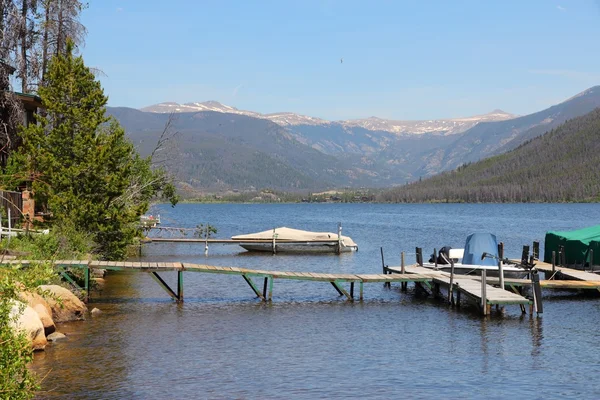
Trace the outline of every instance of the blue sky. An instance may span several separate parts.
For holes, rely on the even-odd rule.
[[[289,111],[330,119],[347,119],[374,116],[396,119],[432,119],[482,114],[498,108],[517,114],[531,113],[559,102],[589,87],[600,84],[600,0],[521,1],[426,1],[280,0],[276,1],[180,0],[91,0],[82,20],[89,32],[82,53],[88,65],[101,69],[107,75],[101,78],[111,106],[141,107],[165,101],[186,102],[216,100],[226,104],[263,113]]]

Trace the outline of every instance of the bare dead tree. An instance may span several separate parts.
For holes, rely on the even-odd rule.
[[[175,113],[170,113],[161,134],[158,139],[154,149],[151,153],[150,158],[153,166],[162,166],[170,159],[169,154],[172,149],[177,145],[176,141],[179,135],[178,131],[174,129],[174,124],[178,117]],[[156,155],[160,154],[160,156]]]

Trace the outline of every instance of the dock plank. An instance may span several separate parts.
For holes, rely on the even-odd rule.
[[[570,268],[556,266],[554,271],[560,272],[564,276],[575,280],[592,281],[600,281],[600,275]],[[535,264],[535,268],[544,272],[548,276],[552,275],[552,265],[547,263],[539,262]]]

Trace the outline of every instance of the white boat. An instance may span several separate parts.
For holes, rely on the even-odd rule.
[[[334,253],[349,252],[358,250],[357,244],[349,237],[341,235],[341,226],[338,234],[329,232],[314,232],[295,229],[284,227],[280,227],[270,230],[250,234],[233,236],[231,240],[240,241],[239,245],[249,251],[274,252],[313,253]]]
[[[153,228],[155,227],[161,223],[160,219],[160,215],[155,216],[151,215],[143,215],[141,216],[140,217],[140,224],[142,228]]]
[[[475,233],[468,236],[465,245],[464,249],[454,249],[448,248],[447,251],[439,251],[445,255],[438,255],[438,263],[431,257],[427,263],[423,262],[423,267],[446,272],[451,272],[451,267],[450,258],[454,264],[454,273],[461,275],[481,275],[481,271],[485,270],[488,277],[499,277],[498,256],[498,248],[495,235],[488,233]],[[505,278],[513,278],[518,279],[525,278],[530,271],[522,266],[507,262],[506,259],[502,261],[502,269]]]

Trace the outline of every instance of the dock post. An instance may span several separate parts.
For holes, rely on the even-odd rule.
[[[364,300],[363,299],[363,287],[364,282],[361,280],[359,283],[359,291],[360,301]]]
[[[505,288],[504,279],[504,275],[502,263],[502,259],[498,259],[499,280],[500,288],[504,290]]]
[[[272,248],[273,255],[274,254],[276,254],[276,240],[277,234],[274,232],[276,232],[276,228],[274,228],[273,231]]]
[[[482,276],[481,285],[481,306],[483,314],[483,315],[487,315],[487,311],[488,311],[486,294],[487,278],[486,270],[484,269],[483,268],[481,278]]]
[[[274,282],[273,276],[270,277],[269,286],[268,301],[272,301],[273,286],[273,282]]]
[[[403,252],[401,252],[401,273],[404,274],[405,274],[405,253]]]
[[[416,256],[417,262],[421,267],[423,266],[422,249],[423,248],[416,247]]]
[[[539,249],[540,245],[539,241],[533,241],[532,250],[533,255],[534,259],[538,260],[539,258]]]
[[[341,222],[338,222],[338,239],[336,251],[336,254],[340,255],[341,253],[342,245],[342,241],[341,237],[342,237],[341,233],[342,231],[342,227]]]
[[[537,271],[532,271],[532,282],[534,301],[535,310],[537,314],[543,314],[543,310],[541,288],[540,284],[539,275]]]
[[[450,276],[450,280],[448,290],[448,303],[453,305],[454,301],[453,291],[454,281],[454,261],[450,258],[451,269]]]
[[[268,277],[264,277],[263,292],[263,298],[266,299],[267,299],[267,295],[268,279],[269,281]]]
[[[380,247],[381,256],[382,264],[382,272],[385,276],[386,275],[388,274],[388,270],[385,264],[384,259],[383,247]],[[384,287],[391,287],[391,283],[389,282],[384,282]]]
[[[90,293],[90,275],[89,260],[85,267],[85,290],[86,292],[85,297],[85,301],[86,305],[89,301]]]
[[[404,274],[405,274],[405,253],[403,252],[401,252],[401,273]],[[407,290],[408,282],[402,282],[401,285],[401,289],[406,290]]]
[[[556,271],[556,252],[554,251],[552,251],[552,274],[553,274],[551,278],[553,279]]]
[[[183,290],[183,271],[179,270],[178,272],[177,270],[178,275],[177,288],[177,292],[178,302],[183,302],[184,291]]]
[[[354,290],[355,282],[353,281],[351,282],[350,283],[350,296],[353,300],[354,298]]]
[[[205,245],[204,252],[205,256],[208,256],[208,245],[209,229],[209,225],[207,222],[206,226],[205,241]]]
[[[434,262],[435,266],[435,270],[439,269],[438,268],[437,255],[437,251],[434,247],[433,254]]]
[[[523,247],[521,259],[521,264],[526,265],[528,264],[529,254],[529,247],[528,245],[524,245]]]
[[[500,259],[503,259],[504,257],[504,243],[502,242],[501,241],[498,245],[498,255]]]

